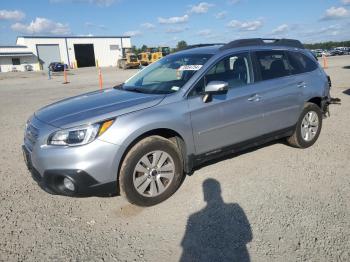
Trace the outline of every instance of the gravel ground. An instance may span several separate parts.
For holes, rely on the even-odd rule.
[[[350,65],[350,56],[330,57],[328,71],[333,81],[332,95],[342,99],[342,106],[331,106],[331,118],[325,120],[319,140],[314,146],[306,150],[294,149],[281,142],[272,143],[203,167],[187,178],[174,196],[155,207],[141,208],[130,205],[121,197],[97,198],[73,198],[50,195],[39,188],[27,171],[22,158],[21,145],[25,121],[35,110],[58,99],[93,90],[98,88],[97,70],[93,68],[74,70],[68,74],[69,84],[64,85],[62,75],[55,75],[51,81],[43,73],[0,73],[0,121],[2,125],[0,132],[1,141],[0,166],[0,261],[177,261],[181,258],[185,261],[193,259],[192,255],[197,254],[201,261],[219,260],[228,255],[240,261],[340,261],[350,261],[350,130],[350,69],[342,68]],[[111,67],[102,70],[105,87],[120,82],[133,74],[135,70],[117,71]]]

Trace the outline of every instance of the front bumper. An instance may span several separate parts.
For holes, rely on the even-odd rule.
[[[29,150],[24,146],[22,146],[24,157],[25,163],[34,180],[35,180],[42,189],[51,194],[56,194],[70,196],[110,196],[119,194],[118,188],[117,179],[113,179],[109,182],[101,182],[97,180],[90,174],[83,170],[79,169],[49,169],[45,170],[42,174],[35,168],[31,159],[31,154]],[[64,186],[63,180],[66,178],[69,179],[74,185],[74,190],[68,190]]]
[[[100,183],[89,174],[82,170],[71,170],[67,169],[57,170],[46,170],[42,176],[38,171],[32,164],[30,158],[28,155],[25,158],[25,162],[33,178],[43,190],[51,194],[55,194],[69,196],[78,196],[82,197],[89,196],[99,196],[103,197],[107,196],[111,196],[119,194],[117,185],[117,181],[113,181],[108,183]],[[68,190],[64,185],[63,181],[65,178],[70,180],[74,185],[74,190]],[[27,149],[23,146],[24,155],[29,154],[28,153]]]
[[[117,193],[117,177],[120,160],[124,151],[122,146],[117,145],[102,141],[98,139],[86,145],[73,147],[61,146],[49,146],[46,141],[49,135],[56,129],[34,118],[30,122],[38,134],[34,140],[32,135],[31,139],[25,139],[22,147],[26,164],[33,177],[44,190],[50,193],[72,196],[86,196],[95,195],[102,196],[113,195]],[[64,178],[69,179],[75,186],[73,191],[66,190],[63,186],[63,182]]]

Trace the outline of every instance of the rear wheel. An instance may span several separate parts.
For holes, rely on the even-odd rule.
[[[287,142],[292,146],[300,148],[306,148],[311,146],[315,143],[319,136],[322,126],[322,113],[320,109],[316,104],[312,103],[306,103],[297,123],[295,130],[292,136],[287,139]]]
[[[167,199],[177,190],[181,183],[183,176],[183,167],[181,155],[176,145],[169,140],[159,136],[151,136],[140,141],[128,152],[122,164],[120,172],[120,182],[121,194],[125,196],[131,203],[141,206],[149,206],[157,204]]]

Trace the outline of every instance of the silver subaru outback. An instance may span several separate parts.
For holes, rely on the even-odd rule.
[[[147,206],[154,205],[168,198],[178,189],[186,174],[191,174],[201,163],[276,139],[285,138],[293,147],[306,148],[315,143],[320,134],[323,118],[328,114],[328,105],[333,101],[330,96],[330,80],[312,55],[299,41],[288,39],[266,40],[258,38],[236,40],[227,44],[194,46],[186,50],[169,55],[143,69],[124,83],[109,89],[89,93],[66,99],[47,106],[35,112],[26,125],[23,149],[25,161],[34,178],[42,188],[51,193],[72,196],[120,194],[136,205]]]

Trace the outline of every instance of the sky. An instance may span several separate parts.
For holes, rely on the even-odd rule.
[[[140,47],[143,43],[149,46],[166,45],[173,47],[181,40],[185,40],[188,44],[228,42],[235,39],[255,37],[276,38],[286,37],[299,39],[305,43],[312,43],[325,41],[350,40],[350,0],[221,0],[215,1],[153,0],[0,0],[0,45],[14,45],[18,35],[82,35],[103,36],[114,35],[121,36],[126,35],[131,36],[132,44]]]

